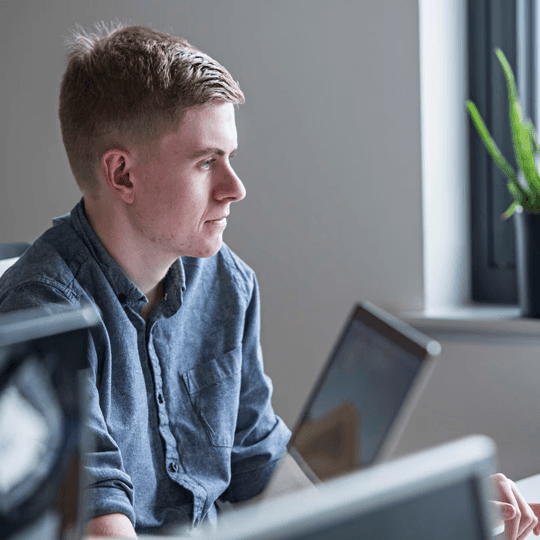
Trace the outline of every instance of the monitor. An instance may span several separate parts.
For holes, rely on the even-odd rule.
[[[476,435],[455,441],[320,484],[317,488],[290,495],[221,515],[216,530],[207,524],[195,534],[210,540],[344,540],[352,539],[375,540],[487,540],[492,538],[492,525],[487,501],[491,498],[491,487],[487,478],[496,471],[495,444],[486,436]]]
[[[72,539],[81,537],[80,530],[82,503],[79,497],[79,483],[83,413],[83,376],[87,363],[88,330],[99,322],[99,316],[94,306],[79,308],[59,306],[56,314],[42,308],[0,314],[0,538],[38,538],[42,540],[57,538],[70,528]]]

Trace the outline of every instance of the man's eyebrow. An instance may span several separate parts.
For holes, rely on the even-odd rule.
[[[203,149],[198,150],[188,155],[188,159],[195,159],[212,154],[216,154],[224,157],[225,153],[222,149],[215,147],[208,147]],[[235,153],[238,149],[236,147],[231,154]]]

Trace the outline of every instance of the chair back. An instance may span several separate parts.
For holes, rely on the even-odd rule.
[[[3,260],[13,258],[17,258],[21,256],[28,248],[32,244],[25,242],[14,242],[8,243],[0,244],[0,260]]]

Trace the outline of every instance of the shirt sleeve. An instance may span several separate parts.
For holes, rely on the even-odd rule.
[[[119,513],[125,514],[135,526],[135,513],[133,507],[133,486],[131,480],[123,469],[121,454],[115,442],[109,434],[99,404],[99,397],[96,386],[97,357],[91,332],[89,343],[87,368],[84,370],[86,382],[86,415],[83,433],[83,444],[86,450],[83,462],[83,467],[87,488],[85,495],[87,510],[86,515],[87,519],[106,514]],[[53,286],[39,282],[23,283],[0,298],[0,313],[40,307],[52,314],[61,312],[68,306],[78,304]]]
[[[260,305],[258,284],[253,274],[253,291],[246,314],[242,350],[242,374],[240,403],[234,442],[231,455],[231,468],[232,478],[229,486],[219,499],[233,503],[245,501],[258,495],[264,490],[285,450],[291,434],[285,423],[275,413],[271,404],[272,390],[272,382],[264,373],[262,354],[260,343]]]
[[[87,517],[91,518],[106,514],[121,513],[127,515],[135,528],[136,522],[133,496],[134,492],[132,481],[124,470],[121,453],[116,443],[109,433],[99,403],[99,396],[96,385],[96,374],[97,360],[93,340],[90,339],[89,353],[91,368],[88,372],[86,391],[87,417],[85,422],[86,428],[86,451],[84,469],[88,487],[87,492]]]

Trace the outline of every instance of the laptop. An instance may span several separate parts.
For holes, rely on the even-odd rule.
[[[440,353],[441,348],[438,342],[426,336],[401,320],[364,300],[354,306],[332,351],[305,404],[293,431],[286,452],[262,496],[264,500],[311,488],[319,483],[381,463],[390,458],[425,386],[435,366],[434,358]]]

